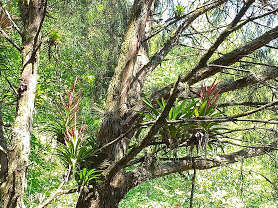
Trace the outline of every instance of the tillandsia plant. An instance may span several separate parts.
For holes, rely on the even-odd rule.
[[[88,186],[90,182],[94,180],[96,181],[100,176],[99,171],[95,169],[88,170],[85,168],[79,172],[79,177],[78,181],[77,181],[80,186]]]
[[[198,112],[198,116],[202,116],[211,115],[215,112],[216,102],[218,101],[219,97],[219,96],[218,83],[215,83],[215,79],[211,86],[203,86],[201,89],[200,96],[200,100],[201,104],[199,114]]]
[[[191,154],[195,147],[198,154],[200,149],[202,149],[207,153],[207,146],[212,144],[213,142],[217,141],[214,135],[220,130],[224,128],[220,127],[218,122],[208,121],[199,120],[186,122],[186,119],[192,119],[205,118],[209,119],[218,117],[221,113],[216,111],[216,104],[219,98],[218,82],[217,84],[215,80],[210,86],[202,86],[200,93],[200,98],[199,100],[192,98],[192,100],[186,100],[180,101],[177,99],[175,104],[169,112],[167,119],[168,121],[173,120],[185,120],[185,123],[176,124],[174,125],[170,123],[166,124],[160,129],[159,133],[161,141],[165,144],[172,149],[183,146],[188,147]],[[162,97],[161,101],[157,100],[157,104],[160,108],[155,108],[148,99],[143,99],[143,101],[150,110],[149,112],[145,113],[146,120],[154,120],[158,117],[165,107],[166,103]]]
[[[80,170],[80,164],[86,160],[91,155],[93,151],[92,146],[87,143],[84,132],[87,126],[83,124],[79,124],[78,119],[79,119],[78,114],[80,110],[81,97],[81,93],[80,89],[76,94],[75,90],[77,82],[77,77],[72,86],[71,91],[68,92],[64,99],[61,95],[60,99],[61,105],[57,107],[59,118],[57,121],[56,125],[53,125],[55,131],[57,135],[57,139],[59,140],[61,144],[58,149],[58,155],[64,163],[66,167],[76,173],[78,183],[80,182],[81,185],[86,185],[92,180],[98,178],[98,175],[94,175],[97,171],[94,169],[88,171],[85,169]]]
[[[81,96],[81,89],[76,94],[75,90],[77,82],[77,77],[72,86],[71,91],[67,92],[67,93],[64,99],[61,95],[60,100],[61,103],[60,108],[57,104],[58,118],[51,126],[55,133],[58,141],[62,144],[58,150],[58,153],[60,157],[64,162],[66,166],[70,166],[74,169],[76,168],[76,164],[84,160],[88,157],[92,150],[86,144],[84,132],[87,125],[79,124],[78,119],[79,119],[78,114],[80,110]]]
[[[218,140],[212,135],[217,135],[218,131],[224,129],[223,127],[219,126],[219,122],[209,121],[204,121],[200,120],[199,122],[194,122],[189,124],[190,128],[189,133],[189,138],[186,145],[190,147],[191,154],[195,146],[197,153],[201,147],[207,153],[207,146],[213,147],[210,145]],[[209,86],[202,86],[200,93],[200,100],[199,105],[195,107],[194,112],[195,117],[203,117],[206,119],[217,118],[222,112],[217,112],[216,105],[219,98],[219,91],[218,87],[219,83],[216,83],[215,79],[214,82]]]

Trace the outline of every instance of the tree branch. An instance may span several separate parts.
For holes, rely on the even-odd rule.
[[[228,92],[240,89],[248,86],[267,81],[268,80],[274,79],[278,77],[278,67],[274,66],[270,66],[265,69],[262,74],[261,74],[256,75],[255,73],[250,73],[244,77],[237,80],[231,79],[219,84],[218,89],[220,90],[219,94],[220,93]],[[161,99],[161,97],[168,99],[167,98],[169,95],[169,90],[174,85],[172,84],[171,84],[166,87],[157,91],[153,92],[152,96],[150,96],[154,99],[152,100]],[[180,85],[179,92],[180,90],[179,98],[181,99],[185,99],[191,97],[196,97],[199,93],[201,89],[199,88],[192,89],[192,93],[188,94],[183,94],[184,88]],[[226,66],[220,65],[213,65],[214,67],[225,68],[226,68]],[[247,71],[250,72],[252,71]]]
[[[264,33],[264,34],[248,43],[245,45],[234,50],[211,62],[210,64],[215,65],[229,66],[230,65],[238,61],[245,56],[250,54],[256,50],[262,47],[271,41],[277,38],[278,38],[278,25],[274,28]],[[182,79],[182,82],[188,82],[190,86],[191,85],[192,85],[221,71],[222,71],[223,67],[212,66],[214,67],[204,67],[198,71],[194,71],[194,73],[190,72]]]
[[[5,13],[7,16],[9,20],[12,24],[13,28],[20,34],[21,37],[22,35],[22,33],[18,26],[16,24],[11,17],[9,13],[4,6],[2,8]]]
[[[77,191],[78,190],[77,188],[68,190],[63,190],[62,188],[70,179],[72,173],[72,169],[70,166],[67,170],[66,176],[65,177],[62,182],[57,189],[57,190],[54,191],[49,198],[45,200],[42,204],[41,204],[36,208],[43,208],[45,207],[53,201],[57,196],[65,194],[73,193]]]
[[[21,52],[21,48],[12,40],[4,30],[0,27],[0,31],[5,39],[9,42],[20,52]]]
[[[180,37],[181,36],[183,31],[189,27],[193,21],[206,12],[226,2],[225,0],[219,0],[221,1],[216,1],[210,4],[205,5],[196,10],[189,15],[188,16],[186,20],[181,24],[175,32],[164,45],[162,48],[151,57],[149,62],[141,68],[138,72],[134,77],[130,85],[130,90],[133,86],[133,85],[138,79],[143,72],[148,73],[155,69],[163,60],[163,59],[178,42]]]
[[[141,152],[142,149],[146,147],[151,139],[158,131],[163,124],[165,122],[170,110],[174,103],[175,102],[178,90],[177,90],[179,82],[180,82],[180,77],[179,77],[173,89],[165,107],[162,112],[158,117],[157,119],[151,127],[148,133],[140,143],[138,146],[136,146],[129,151],[129,153],[109,167],[108,169],[103,172],[103,175],[107,177],[107,182],[109,182],[116,173],[127,165],[129,161],[133,159],[137,154]]]
[[[254,0],[251,0],[247,1],[233,20],[223,32],[222,32],[214,43],[206,52],[201,58],[198,64],[197,65],[187,76],[190,77],[197,71],[201,68],[205,66],[207,63],[207,62],[211,57],[220,45],[220,44],[224,42],[228,36],[236,30],[237,30],[241,28],[244,24],[239,25],[242,26],[240,27],[236,27],[237,24],[240,20],[245,14],[250,6],[256,1]]]
[[[266,147],[246,148],[236,152],[228,154],[220,155],[214,157],[208,158],[198,157],[194,157],[194,161],[196,169],[201,170],[211,169],[211,168],[223,166],[234,163],[242,161],[244,159],[260,156],[273,151],[278,148],[278,139]],[[163,176],[179,172],[191,170],[193,169],[192,157],[186,156],[188,157],[174,159],[163,163],[154,169],[149,169],[145,167],[136,169],[129,173],[136,174],[140,173],[142,178],[146,180]]]
[[[265,105],[268,103],[266,102],[238,102],[240,103],[234,102],[228,102],[226,103],[222,103],[217,105],[217,107],[221,107],[236,106],[243,106],[256,107],[260,106]]]

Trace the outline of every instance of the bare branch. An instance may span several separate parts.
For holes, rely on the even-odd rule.
[[[236,106],[242,106],[257,107],[262,105],[266,105],[268,103],[266,102],[239,102],[241,103],[233,102],[228,102],[226,103],[222,103],[217,105],[217,107],[221,107]]]
[[[38,208],[43,208],[50,204],[57,196],[65,194],[73,193],[77,191],[77,187],[76,189],[64,190],[62,188],[69,180],[71,176],[72,172],[72,168],[70,166],[67,170],[66,175],[62,182],[57,189],[57,190],[54,191],[48,199],[37,207]]]
[[[0,27],[0,31],[5,39],[9,42],[20,52],[21,52],[21,48],[12,40],[4,30]]]
[[[247,170],[244,170],[244,172],[249,173],[254,173],[261,176],[262,177],[273,186],[275,190],[278,190],[278,188],[275,184],[275,183],[270,180],[269,178],[262,174],[256,171],[250,170],[251,169]],[[239,169],[228,167],[234,170],[240,171],[242,170],[237,170]]]
[[[22,33],[20,29],[16,24],[11,17],[9,13],[6,9],[5,7],[2,7],[3,10],[12,24],[13,28],[20,34],[21,37],[22,35]]]
[[[208,158],[200,157],[194,157],[194,161],[196,169],[201,170],[210,169],[216,167],[225,166],[232,163],[239,162],[245,159],[260,156],[273,151],[278,148],[278,140],[273,142],[268,146],[264,147],[250,148],[245,148],[239,151],[233,153],[221,155],[216,156],[211,158],[207,157]],[[154,169],[150,170],[146,168],[139,168],[130,172],[135,174],[141,173],[143,179],[145,175],[145,180],[159,177],[167,175],[178,172],[187,171],[193,169],[192,157],[187,156],[183,158],[176,158],[172,160],[170,159]]]
[[[210,63],[211,64],[215,65],[228,66],[238,61],[245,56],[264,46],[265,45],[278,37],[278,26],[277,26],[271,30],[268,31],[259,37],[250,42],[245,45],[234,50],[233,51],[226,54],[221,57]],[[194,73],[190,72],[182,79],[182,82],[187,82],[191,85],[195,84],[197,82],[214,75],[215,74],[221,71],[222,71],[223,68],[214,66],[216,67],[204,67],[198,71],[194,70]]]
[[[206,52],[200,60],[196,67],[193,69],[192,70],[187,76],[191,77],[196,71],[205,66],[207,62],[211,57],[220,45],[220,44],[224,42],[227,37],[233,32],[238,29],[239,29],[244,25],[242,24],[241,23],[241,27],[236,27],[236,25],[245,14],[250,6],[256,1],[254,0],[248,0],[244,5],[234,19],[230,24],[219,36],[215,42]]]
[[[195,184],[196,174],[196,170],[194,158],[192,158],[193,172],[194,170],[192,180],[191,192],[190,201],[190,208],[193,208],[193,200],[194,194]]]
[[[18,96],[18,95],[17,91],[11,83],[5,75],[5,79],[8,83],[10,87],[13,91],[16,96]]]

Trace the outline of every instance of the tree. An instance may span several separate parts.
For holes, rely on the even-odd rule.
[[[30,144],[32,123],[32,119],[37,80],[38,76],[39,54],[39,50],[42,43],[41,40],[40,33],[46,12],[47,0],[43,1],[37,0],[33,0],[29,1],[19,1],[18,6],[20,10],[22,26],[21,30],[12,19],[5,7],[0,8],[4,17],[2,20],[1,31],[2,36],[8,41],[20,52],[22,61],[21,72],[18,89],[15,92],[17,96],[17,105],[16,116],[12,128],[10,144],[10,148],[6,148],[6,144],[7,140],[3,138],[1,133],[1,182],[1,196],[3,196],[3,207],[25,207],[23,201],[23,196],[26,185],[26,172],[29,162],[28,158],[30,150]],[[14,40],[12,40],[4,30],[6,28],[2,25],[10,25],[18,32],[21,37],[22,44],[19,47]]]
[[[272,16],[277,11],[273,5],[264,5],[254,0],[244,2],[236,1],[213,1],[196,3],[194,9],[185,6],[184,10],[174,17],[169,19],[166,24],[147,36],[147,29],[154,15],[155,0],[143,1],[135,0],[131,12],[130,18],[123,42],[117,66],[109,87],[105,107],[106,112],[101,125],[97,139],[98,148],[95,152],[92,165],[85,167],[102,169],[101,180],[92,187],[81,191],[77,207],[116,207],[119,202],[131,188],[146,180],[182,171],[193,169],[208,169],[239,161],[247,158],[259,156],[275,150],[278,146],[275,138],[271,143],[260,146],[243,148],[237,151],[211,157],[194,156],[174,157],[169,154],[164,158],[159,159],[166,148],[170,152],[179,151],[186,146],[190,146],[191,150],[201,148],[199,144],[204,142],[204,146],[214,142],[212,140],[206,141],[206,132],[196,132],[190,133],[189,129],[200,128],[203,122],[234,122],[238,121],[276,123],[266,121],[246,119],[241,118],[271,107],[277,104],[277,101],[264,104],[254,110],[243,113],[212,118],[210,114],[196,113],[194,118],[180,118],[173,121],[169,121],[169,114],[175,105],[177,99],[187,99],[201,92],[206,93],[216,85],[199,88],[193,85],[218,74],[229,70],[240,71],[237,63],[248,63],[246,73],[252,73],[232,80],[221,76],[222,80],[214,97],[225,92],[235,91],[254,84],[266,84],[266,81],[276,77],[276,67],[253,61],[257,58],[256,53],[261,52],[266,47],[276,50],[269,43],[278,37],[278,30],[277,26],[266,30],[259,26],[264,19]],[[157,68],[171,51],[176,47],[195,48],[202,54],[194,67],[185,74],[181,74],[176,83],[152,93],[150,102],[142,102],[141,96],[144,83],[149,74]],[[165,29],[170,30],[166,39],[161,46],[150,58],[146,58],[146,41]],[[142,104],[147,103],[154,112],[157,105],[155,99],[161,100],[163,98],[167,100],[159,112],[150,122],[142,123],[143,117],[138,111],[143,112],[148,108]],[[171,132],[167,136],[167,128],[177,127],[180,123],[187,123],[187,133],[174,134],[176,138],[171,138]],[[189,43],[203,43],[202,33],[210,33],[209,37],[204,37],[210,41],[208,50]],[[241,34],[248,29],[260,27],[261,31],[246,37]],[[225,44],[235,39],[234,34],[242,36],[248,40],[244,43],[237,39],[225,50]],[[253,74],[251,66],[266,66],[265,70],[260,70],[259,75]],[[255,103],[242,102],[244,103],[230,103],[225,105],[255,105]],[[144,155],[140,154],[148,148],[154,150]],[[232,9],[226,8],[235,4],[237,10],[232,13]],[[208,101],[212,97],[207,97],[203,105],[207,109]],[[217,37],[213,37],[212,31],[219,30]],[[188,126],[191,122],[195,123],[198,127]],[[170,139],[174,139],[176,144],[172,145]],[[141,131],[145,127],[148,131]],[[186,131],[185,127],[179,130]],[[246,61],[249,57],[252,61]],[[202,104],[199,108],[201,112]]]
[[[274,136],[269,138],[268,143],[253,146],[243,141],[240,146],[223,153],[210,151],[210,147],[234,145],[231,141],[222,139],[224,135],[234,131],[243,131],[248,129],[227,129],[226,123],[234,122],[253,123],[265,123],[269,125],[276,125],[277,121],[263,120],[263,116],[258,114],[271,110],[278,102],[271,100],[271,94],[275,99],[275,79],[278,75],[276,69],[276,62],[271,56],[277,49],[275,40],[278,36],[278,27],[273,25],[273,19],[276,19],[277,5],[253,0],[241,1],[234,0],[198,1],[172,7],[172,16],[160,24],[159,18],[165,18],[160,12],[163,1],[147,0],[134,0],[116,68],[108,89],[102,122],[95,140],[95,148],[88,158],[76,164],[81,172],[75,174],[80,178],[88,173],[98,173],[90,180],[82,181],[77,189],[80,193],[76,207],[116,207],[129,190],[147,180],[179,172],[191,170],[202,170],[217,167],[273,152],[277,149],[277,140]],[[147,84],[147,78],[156,70],[161,69],[172,57],[176,59],[186,57],[187,67],[173,83],[153,90],[149,99],[145,97],[143,86]],[[13,163],[21,163],[14,154],[28,154],[28,148],[8,152],[9,168],[6,187],[10,188],[11,192],[4,192],[5,202],[19,198],[20,204],[16,205],[11,201],[8,207],[22,207],[22,183],[12,180],[17,174],[13,172]],[[265,86],[267,91],[263,101],[245,100],[241,102],[223,102],[224,98],[217,101],[221,94],[241,91],[251,86]],[[70,142],[76,131],[76,110],[69,119],[74,120],[62,134],[61,144]],[[227,108],[240,105],[255,108],[235,115],[228,111],[223,112],[223,107]],[[31,41],[36,43],[32,50],[37,53],[39,31],[43,21],[39,21]],[[25,169],[19,168],[20,176],[21,181],[25,179]],[[32,108],[33,98],[27,103],[19,106]],[[23,145],[18,138],[14,135],[12,140],[17,141],[16,145]],[[32,114],[24,112],[17,116],[25,115],[29,120]],[[27,167],[28,157],[24,157],[23,167]],[[12,187],[19,187],[20,191],[11,191]],[[257,115],[256,119],[242,117]],[[27,134],[26,140],[30,141],[29,128]],[[70,176],[73,165],[71,163],[69,171]],[[68,102],[77,106],[79,102]],[[28,15],[34,15],[31,8]],[[38,16],[43,20],[43,12]],[[160,41],[155,45],[155,37]],[[211,79],[218,80],[211,83]],[[67,192],[62,190],[58,194]],[[67,103],[61,102],[64,107]],[[70,95],[68,101],[72,100]],[[239,100],[244,98],[239,96]]]

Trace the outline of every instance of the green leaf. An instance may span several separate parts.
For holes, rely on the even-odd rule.
[[[201,104],[200,109],[200,115],[202,116],[206,115],[206,112],[207,100],[206,100]]]
[[[199,112],[197,107],[195,107],[194,112],[195,116],[198,117],[199,116]]]
[[[159,113],[147,99],[143,98],[142,97],[142,101],[151,109],[153,113],[157,116],[159,115]]]

